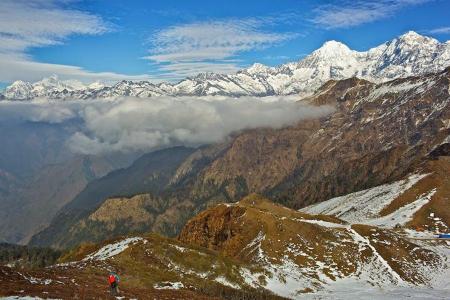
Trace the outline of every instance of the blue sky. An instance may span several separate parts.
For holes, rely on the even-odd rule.
[[[445,41],[450,39],[450,1],[438,0],[321,1],[279,0],[178,1],[172,0],[132,1],[99,0],[95,1],[51,0],[1,0],[0,5],[0,83],[4,84],[19,79],[34,81],[53,74],[65,79],[74,78],[85,82],[100,81],[112,82],[123,79],[138,80],[142,79],[175,81],[200,72],[211,71],[228,73],[257,62],[269,65],[276,65],[289,61],[295,61],[319,47],[326,41],[332,39],[340,41],[357,50],[366,50],[411,30]]]

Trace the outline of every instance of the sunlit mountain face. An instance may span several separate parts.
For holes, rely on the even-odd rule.
[[[120,277],[118,299],[341,299],[446,299],[450,293],[450,211],[450,42],[449,3],[442,1],[258,1],[229,1],[225,4],[202,1],[133,1],[111,1],[3,0],[0,4],[0,236],[0,299],[73,299],[108,298],[114,291],[105,286],[111,271]]]

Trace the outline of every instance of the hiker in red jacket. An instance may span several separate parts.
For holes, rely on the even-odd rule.
[[[110,285],[111,294],[115,296],[116,295],[118,294],[118,288],[119,276],[116,274],[112,272],[110,272],[108,279],[108,281]]]

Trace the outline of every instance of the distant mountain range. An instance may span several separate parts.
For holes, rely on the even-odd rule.
[[[80,99],[111,98],[123,96],[148,97],[159,96],[198,96],[219,95],[236,97],[247,96],[289,95],[296,94],[303,96],[309,95],[330,79],[339,80],[352,77],[356,77],[379,83],[402,77],[415,76],[439,71],[450,65],[450,41],[442,43],[432,38],[410,31],[390,41],[364,52],[355,51],[338,41],[327,41],[323,46],[301,60],[281,65],[277,67],[270,67],[257,63],[234,74],[201,73],[196,76],[187,78],[177,83],[169,83],[165,82],[156,84],[146,81],[133,82],[129,81],[122,81],[108,87],[98,82],[86,85],[74,80],[60,80],[55,76],[33,83],[21,81],[16,81],[6,88],[0,99],[15,100],[28,100],[36,98],[59,99]]]

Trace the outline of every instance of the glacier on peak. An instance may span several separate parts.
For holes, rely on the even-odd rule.
[[[330,41],[325,42],[319,49],[315,50],[312,54],[329,57],[340,57],[353,54],[356,51],[351,50],[348,46],[340,42],[334,40],[330,40]]]

